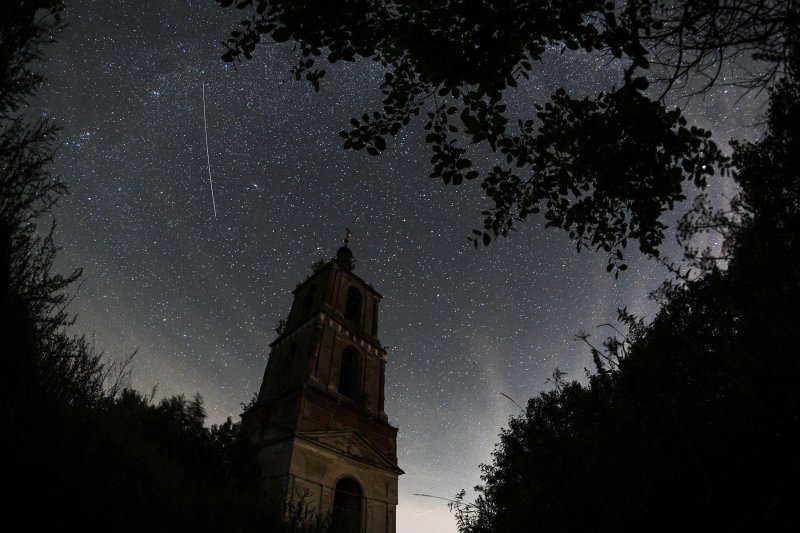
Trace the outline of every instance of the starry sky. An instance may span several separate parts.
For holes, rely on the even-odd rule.
[[[365,61],[331,67],[319,93],[290,77],[295,55],[288,45],[262,44],[254,60],[234,66],[222,63],[220,42],[237,23],[240,12],[219,9],[212,0],[165,0],[157,2],[66,0],[65,20],[69,26],[49,50],[43,70],[48,79],[32,109],[61,123],[61,146],[52,168],[71,190],[56,211],[61,270],[83,268],[84,276],[71,310],[78,315],[75,333],[85,333],[112,360],[134,352],[132,384],[147,393],[157,385],[157,396],[201,393],[212,424],[237,415],[259,387],[276,322],[289,312],[292,288],[307,275],[314,260],[333,257],[347,227],[353,231],[351,247],[358,261],[356,272],[383,293],[380,337],[388,352],[386,412],[399,429],[398,460],[406,473],[399,482],[398,533],[455,532],[455,523],[443,500],[414,496],[417,492],[449,498],[479,482],[479,464],[488,462],[500,428],[520,410],[503,393],[520,404],[550,386],[545,382],[556,367],[578,380],[591,365],[588,349],[573,337],[584,329],[599,343],[621,307],[651,318],[657,306],[646,297],[667,275],[662,267],[633,254],[629,270],[616,280],[605,271],[606,257],[576,250],[565,234],[532,219],[511,237],[476,251],[468,240],[471,229],[480,226],[485,201],[476,183],[448,187],[431,178],[421,121],[409,125],[379,158],[342,150],[338,133],[352,117],[378,108],[381,67]],[[619,75],[604,59],[578,55],[562,57],[555,51],[534,80],[509,95],[510,108],[526,116],[532,102],[563,85],[575,94],[596,92]],[[687,103],[694,122],[713,129],[719,142],[753,135],[754,116],[763,110],[763,97],[719,91]],[[205,84],[209,153],[217,213],[213,211],[206,156],[201,86]],[[734,194],[729,183],[714,183],[711,192],[723,198]],[[672,238],[663,248],[670,258],[680,254]],[[490,164],[491,154],[483,154],[477,164]]]

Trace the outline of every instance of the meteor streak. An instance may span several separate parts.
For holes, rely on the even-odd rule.
[[[207,155],[207,160],[208,172],[214,215],[215,219],[217,215],[214,195],[213,184],[211,173],[210,160],[207,129],[206,111],[205,98],[204,83],[203,81],[202,86],[203,113],[204,119],[204,123],[205,143]]]

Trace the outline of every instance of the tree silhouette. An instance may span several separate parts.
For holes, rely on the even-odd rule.
[[[75,414],[98,408],[117,393],[124,380],[124,372],[115,374],[115,366],[104,363],[83,338],[71,337],[64,329],[73,322],[65,308],[70,299],[67,289],[80,275],[79,271],[63,276],[52,269],[57,250],[53,240],[54,224],[47,230],[37,226],[43,216],[49,213],[64,190],[63,184],[51,174],[48,166],[52,159],[58,127],[46,119],[27,119],[25,108],[43,79],[31,63],[42,59],[44,48],[60,30],[61,1],[40,0],[8,5],[0,22],[0,183],[0,336],[3,346],[0,370],[0,388],[4,406],[0,442],[13,459],[6,472],[7,483],[15,488],[8,502],[15,510],[15,518],[31,521],[41,496],[49,492],[40,485],[45,478],[62,489],[69,488],[59,461],[68,462],[67,436],[82,419]]]
[[[74,322],[68,311],[70,285],[79,278],[80,271],[61,276],[53,267],[58,250],[53,240],[54,224],[48,229],[39,227],[43,216],[49,214],[66,188],[50,171],[58,127],[45,119],[28,120],[24,109],[43,79],[32,66],[60,29],[61,0],[40,0],[9,4],[0,18],[0,343],[0,391],[2,398],[0,445],[9,458],[4,474],[8,512],[2,524],[10,531],[66,530],[87,531],[263,531],[308,533],[324,531],[324,520],[302,520],[303,514],[291,515],[266,506],[260,491],[260,473],[256,471],[252,446],[232,420],[206,428],[206,413],[199,395],[189,400],[179,395],[156,402],[130,388],[126,379],[127,359],[119,367],[107,362],[84,338],[70,336],[65,329]]]
[[[735,180],[742,189],[728,212],[712,212],[704,207],[684,224],[684,232],[719,231],[728,236],[724,263],[708,257],[694,264],[702,269],[699,277],[680,277],[662,287],[662,309],[649,326],[623,311],[620,316],[629,329],[626,339],[609,338],[602,347],[591,347],[596,369],[585,385],[559,380],[554,389],[530,400],[524,414],[510,420],[494,453],[493,464],[484,466],[478,499],[470,505],[462,492],[454,507],[463,533],[540,531],[615,530],[665,531],[688,530],[782,531],[792,529],[800,488],[796,481],[800,472],[800,399],[796,393],[800,379],[797,324],[800,319],[800,272],[797,267],[800,238],[800,84],[796,63],[791,61],[790,75],[772,89],[767,132],[759,142],[737,144],[733,158]]]
[[[382,109],[352,119],[350,128],[342,132],[345,147],[376,155],[387,147],[387,140],[424,112],[426,142],[431,146],[432,175],[450,185],[478,179],[493,205],[484,212],[483,228],[472,233],[476,246],[508,233],[529,216],[541,212],[548,225],[565,229],[580,249],[589,246],[609,253],[609,271],[624,264],[622,252],[633,239],[645,254],[656,255],[666,228],[659,216],[683,198],[686,181],[703,188],[708,178],[725,169],[727,161],[705,130],[689,125],[679,109],[666,104],[722,82],[748,87],[764,87],[784,70],[788,46],[797,36],[798,9],[794,2],[778,0],[640,0],[556,2],[505,0],[431,2],[319,0],[217,0],[220,5],[250,11],[227,41],[226,62],[251,57],[262,38],[295,43],[299,57],[293,76],[308,80],[317,90],[324,73],[320,59],[332,63],[368,58],[387,69],[380,87],[384,97]],[[559,88],[547,102],[530,102],[530,118],[511,123],[505,97],[523,80],[537,77],[536,67],[558,52],[581,58],[589,54],[608,58],[609,70],[618,72],[613,84],[594,96],[576,97]],[[495,165],[487,171],[472,168],[470,144],[484,145],[496,154]]]

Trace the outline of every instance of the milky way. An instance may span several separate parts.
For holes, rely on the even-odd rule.
[[[83,282],[71,309],[78,314],[77,332],[85,333],[112,359],[134,352],[133,385],[147,392],[157,385],[157,395],[202,393],[212,424],[237,415],[259,386],[276,322],[289,312],[292,288],[307,275],[314,260],[332,257],[347,227],[353,230],[352,248],[358,261],[356,272],[383,293],[380,338],[388,350],[386,413],[399,428],[400,496],[397,531],[404,533],[455,531],[455,524],[443,501],[413,496],[416,492],[448,497],[479,482],[479,464],[489,462],[500,429],[519,408],[503,394],[520,404],[550,386],[545,382],[556,367],[581,380],[591,363],[587,348],[573,338],[584,329],[598,342],[613,330],[599,325],[614,321],[618,307],[651,317],[657,307],[646,297],[667,275],[661,266],[634,256],[628,271],[616,281],[605,272],[605,256],[576,251],[566,235],[532,220],[513,236],[476,251],[467,240],[471,229],[480,225],[485,200],[474,182],[452,188],[429,178],[428,150],[422,140],[420,123],[410,125],[380,157],[343,151],[337,134],[353,116],[378,107],[383,70],[365,61],[330,68],[319,93],[291,78],[292,49],[285,45],[261,45],[254,60],[235,66],[222,63],[220,42],[235,25],[240,12],[218,9],[213,1],[67,2],[67,28],[50,49],[44,71],[48,79],[34,107],[62,124],[62,145],[53,167],[71,190],[57,211],[62,269],[84,268]],[[511,95],[511,106],[524,114],[532,99],[564,84],[573,92],[591,92],[617,75],[604,60],[579,56],[545,65],[534,80]],[[697,123],[714,129],[721,143],[747,134],[760,102],[723,93],[692,103]],[[205,89],[209,149],[217,212],[214,218],[204,139],[202,83]],[[663,249],[674,258],[679,252],[671,239]]]

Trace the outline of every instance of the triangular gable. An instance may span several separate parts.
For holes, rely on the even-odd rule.
[[[296,435],[336,452],[400,474],[404,473],[397,465],[382,452],[368,441],[361,433],[355,430],[347,430],[343,431],[323,431],[301,432]]]

